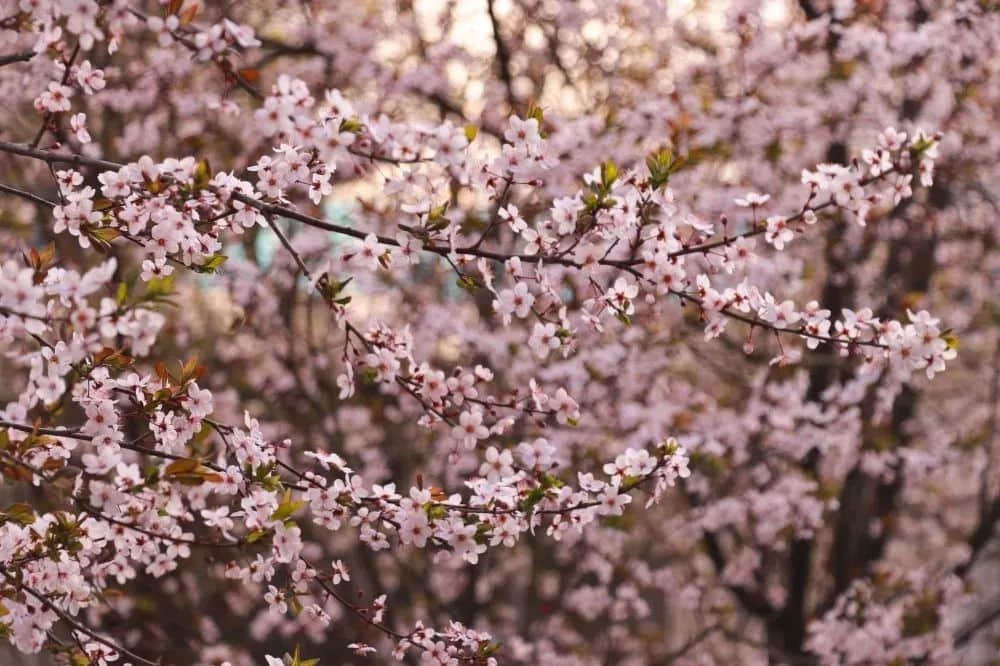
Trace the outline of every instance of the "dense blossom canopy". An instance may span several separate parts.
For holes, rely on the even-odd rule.
[[[385,663],[436,665],[987,664],[995,657],[1000,624],[994,532],[1000,517],[1000,474],[996,466],[1000,363],[998,214],[1000,210],[1000,5],[990,0],[578,0],[259,0],[3,0],[0,16],[0,629],[18,663],[37,653],[46,663],[247,665]]]

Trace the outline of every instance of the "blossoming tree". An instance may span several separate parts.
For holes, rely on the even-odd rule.
[[[1000,629],[993,534],[1000,517],[1000,479],[993,463],[1000,383],[996,158],[1000,151],[1000,5],[973,1],[738,0],[704,3],[532,0],[213,3],[201,0],[7,0],[0,9],[0,484],[0,632],[17,659],[76,664],[626,664],[989,664]]]

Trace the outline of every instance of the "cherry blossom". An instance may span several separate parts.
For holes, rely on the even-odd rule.
[[[0,83],[5,99],[0,150],[0,487],[0,624],[6,664],[36,653],[61,664],[307,664],[348,663],[496,664],[989,663],[1000,627],[995,607],[997,335],[996,163],[1000,16],[989,3],[721,2],[241,3],[22,0],[0,15]]]

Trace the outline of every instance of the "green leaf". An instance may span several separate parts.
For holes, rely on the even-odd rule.
[[[432,216],[439,209],[435,209],[435,211],[431,211],[431,214],[428,219],[428,223],[426,227],[428,231],[439,231],[447,228],[452,221],[446,217],[441,216],[436,218]]]
[[[465,275],[456,280],[456,284],[463,289],[472,292],[474,292],[481,286],[475,276]]]
[[[521,503],[521,510],[529,514],[535,506],[544,499],[547,490],[543,487],[536,487],[530,491]]]
[[[104,227],[86,226],[81,228],[82,234],[93,241],[94,249],[102,253],[107,253],[111,247],[111,241],[120,236],[121,232],[111,227]],[[105,214],[104,222],[108,220],[108,215]]]
[[[201,269],[205,272],[210,273],[214,273],[219,268],[225,264],[228,258],[228,256],[220,254],[214,254],[209,258],[207,262],[201,265]]]
[[[96,240],[107,243],[119,237],[121,234],[119,230],[109,227],[102,227],[90,230],[89,235]]]
[[[783,152],[780,140],[774,138],[765,148],[765,158],[772,163],[776,163],[780,158]]]
[[[464,133],[467,141],[471,143],[478,135],[478,129],[475,125],[469,124],[464,127]]]
[[[165,296],[173,293],[174,274],[167,276],[154,278],[147,283],[147,287],[146,294],[147,298],[155,298],[159,296]]]
[[[358,133],[362,131],[363,126],[358,118],[347,118],[342,120],[339,131],[343,132]]]
[[[448,209],[450,202],[446,202],[430,210],[428,217],[428,222],[448,221],[444,217]]]
[[[540,129],[544,122],[544,116],[542,108],[534,102],[530,102],[527,112],[527,118],[535,118],[538,122]]]
[[[953,350],[957,350],[959,347],[959,339],[954,333],[952,329],[947,329],[940,334],[940,336],[946,343],[948,349]]]
[[[118,306],[123,306],[128,296],[128,286],[126,282],[121,282],[118,286],[116,294],[116,302]]]
[[[429,502],[424,505],[426,513],[431,520],[439,520],[447,517],[447,510],[442,506]]]
[[[16,522],[22,525],[29,525],[35,523],[36,517],[33,509],[29,504],[23,503],[16,503],[9,506],[3,510],[3,515],[6,520]]]
[[[669,183],[670,176],[680,169],[685,162],[684,158],[675,156],[672,150],[668,147],[664,147],[646,158],[646,164],[650,172],[650,183],[654,189],[658,189]]]
[[[183,459],[177,460],[167,465],[164,470],[165,475],[172,476],[189,473],[198,468],[201,463],[199,460],[192,458],[185,458]]]
[[[194,172],[194,186],[196,190],[201,190],[205,189],[209,186],[211,179],[211,173],[207,160],[202,159],[197,162]]]
[[[291,497],[291,491],[287,489],[281,503],[271,516],[271,520],[280,521],[284,521],[305,504],[303,501],[293,501]]]
[[[250,544],[254,543],[262,538],[268,534],[268,532],[264,530],[260,529],[256,529],[247,534],[247,535],[244,539],[245,543]]]
[[[550,474],[547,473],[542,476],[541,481],[543,488],[547,489],[552,488],[559,488],[564,486],[565,484],[562,480]]]
[[[501,649],[503,643],[486,641],[479,646],[478,650],[478,654],[483,657],[488,657],[493,655]]]
[[[601,165],[601,175],[602,183],[606,189],[610,187],[618,177],[618,169],[616,164],[612,161],[608,160]]]
[[[287,657],[290,661],[288,666],[316,666],[319,662],[319,658],[302,659],[300,655],[300,646],[296,645],[294,653],[291,657]]]
[[[335,301],[343,305],[349,302],[351,297],[344,297],[347,299],[342,303],[337,298],[347,285],[353,280],[353,275],[342,281],[330,277],[327,273],[317,282],[321,295],[328,301]]]
[[[303,606],[297,596],[291,596],[288,600],[288,602],[292,611],[293,615],[297,617],[303,610]]]
[[[911,143],[910,149],[919,156],[937,143],[933,138],[924,136]]]

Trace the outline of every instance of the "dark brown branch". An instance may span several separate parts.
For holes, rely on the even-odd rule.
[[[513,77],[511,72],[510,63],[511,54],[504,40],[501,35],[494,5],[494,0],[487,0],[487,7],[495,46],[500,78],[505,86],[507,99],[512,111],[517,112],[516,100],[513,88]]]
[[[30,61],[36,54],[36,52],[32,50],[1,56],[0,57],[0,66],[3,66],[16,63]]]
[[[955,647],[961,647],[970,641],[977,632],[988,626],[1000,618],[1000,602],[996,602],[994,606],[972,622],[960,630],[955,636],[954,643]]]
[[[0,575],[4,576],[12,585],[36,599],[46,608],[54,613],[74,630],[84,634],[92,639],[137,662],[151,666],[158,666],[159,661],[154,662],[139,656],[112,641],[101,636],[84,625],[78,622],[67,613],[59,608],[43,595],[26,585],[4,568],[0,568]]]
[[[35,203],[49,207],[53,207],[57,205],[56,203],[30,192],[16,188],[15,187],[0,183],[0,192],[3,192],[26,199]]]

